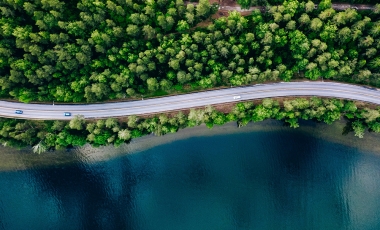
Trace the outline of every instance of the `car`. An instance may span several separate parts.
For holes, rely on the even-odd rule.
[[[233,99],[240,99],[242,97],[240,96],[234,96]]]
[[[365,86],[362,86],[362,87],[370,90],[374,90],[377,91],[377,88]]]
[[[21,110],[15,110],[15,113],[18,114],[23,114],[23,111]]]
[[[64,112],[64,116],[71,116],[71,113],[69,112]]]

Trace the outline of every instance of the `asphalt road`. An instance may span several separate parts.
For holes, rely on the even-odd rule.
[[[380,104],[380,90],[373,88],[346,84],[329,82],[290,82],[286,83],[261,84],[245,87],[240,87],[217,90],[188,94],[158,98],[134,101],[114,103],[70,105],[61,105],[29,104],[0,101],[0,117],[6,117],[26,119],[67,120],[71,119],[75,115],[80,114],[85,116],[85,118],[100,118],[124,116],[128,115],[154,113],[209,105],[239,101],[272,97],[293,96],[310,96],[331,97],[348,99],[368,102],[376,104]],[[63,112],[69,112],[73,115],[70,117],[65,117]],[[24,114],[15,114],[15,110],[22,110]],[[235,96],[240,96],[240,99],[234,99]]]

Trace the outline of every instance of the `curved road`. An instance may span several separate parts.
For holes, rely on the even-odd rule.
[[[327,82],[286,82],[288,83],[259,84],[251,86],[232,88],[180,95],[151,99],[126,102],[97,104],[63,105],[29,104],[0,101],[0,117],[6,117],[26,119],[67,120],[71,119],[75,115],[80,114],[85,116],[85,118],[100,118],[124,116],[128,115],[154,113],[208,105],[263,98],[289,96],[312,96],[331,97],[348,99],[368,102],[376,104],[380,104],[380,91],[374,88],[339,83]],[[65,117],[63,112],[69,112],[73,115],[70,117]],[[15,110],[22,110],[24,114],[15,114]],[[235,96],[241,96],[237,99],[234,99]]]

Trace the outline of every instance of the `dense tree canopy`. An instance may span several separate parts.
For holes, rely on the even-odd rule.
[[[296,76],[315,80],[321,77],[344,81],[368,83],[379,85],[380,56],[378,50],[380,46],[380,31],[379,10],[360,13],[353,9],[338,12],[332,9],[330,0],[323,0],[315,10],[313,1],[301,2],[295,0],[281,1],[283,5],[270,7],[265,14],[255,10],[250,16],[242,17],[238,12],[230,12],[229,16],[216,19],[205,27],[193,27],[198,23],[208,18],[216,9],[206,0],[200,0],[198,5],[186,4],[181,0],[151,0],[147,1],[123,0],[82,0],[62,1],[58,0],[34,1],[1,1],[0,38],[0,97],[17,99],[24,102],[36,101],[87,102],[138,96],[159,91],[166,91],[179,86],[187,84],[203,88],[225,85],[241,85],[255,82],[283,80],[287,81]]]

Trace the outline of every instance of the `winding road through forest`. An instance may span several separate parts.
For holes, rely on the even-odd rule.
[[[298,96],[309,96],[330,97],[347,99],[368,102],[380,105],[380,90],[365,86],[361,86],[330,82],[305,82],[293,82],[265,84],[259,84],[243,87],[239,87],[216,90],[187,94],[135,101],[113,103],[91,104],[62,105],[32,104],[28,104],[13,102],[0,101],[0,117],[27,119],[64,120],[69,120],[75,115],[83,115],[87,118],[95,118],[118,117],[130,115],[147,114],[198,107],[209,105],[273,97]],[[23,114],[16,114],[14,110],[22,110]],[[64,112],[70,112],[72,116],[64,116]]]

